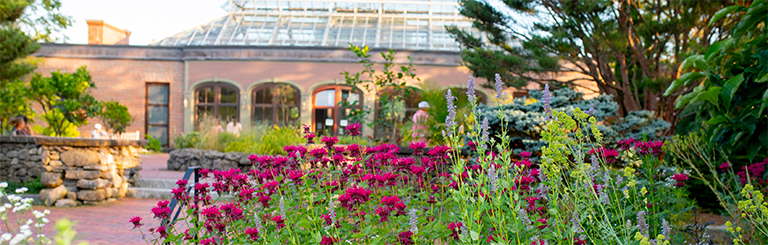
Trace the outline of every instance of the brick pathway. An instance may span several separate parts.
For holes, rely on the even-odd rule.
[[[52,222],[44,227],[43,234],[51,238],[55,236],[54,222],[62,218],[66,218],[77,223],[74,227],[77,232],[77,240],[86,241],[91,245],[104,244],[145,244],[138,230],[132,230],[133,226],[129,221],[134,216],[142,216],[144,225],[143,230],[146,234],[148,227],[159,227],[159,221],[152,219],[151,208],[155,206],[159,200],[155,199],[143,199],[125,198],[113,203],[102,206],[80,206],[72,208],[63,208],[36,206],[34,208],[41,211],[47,209],[52,211],[48,218]],[[168,154],[153,154],[149,155],[141,155],[143,168],[140,173],[141,178],[154,179],[179,179],[183,176],[183,172],[165,170]],[[22,220],[32,217],[30,212]],[[10,221],[15,221],[15,217],[9,217]]]

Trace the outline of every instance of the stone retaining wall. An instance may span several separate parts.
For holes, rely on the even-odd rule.
[[[251,166],[250,161],[248,158],[251,154],[235,152],[224,153],[213,150],[202,150],[189,148],[187,149],[177,149],[170,152],[167,164],[168,170],[179,171],[186,171],[187,168],[193,166],[200,166],[204,168],[218,170],[228,170],[232,168],[238,168],[244,171],[250,171]]]
[[[40,177],[42,185],[47,187],[40,192],[40,199],[45,205],[68,206],[102,204],[125,196],[129,183],[134,181],[141,166],[139,152],[146,143],[146,140],[106,140],[86,138],[34,137],[22,137],[0,136],[0,181],[6,181],[25,182]]]

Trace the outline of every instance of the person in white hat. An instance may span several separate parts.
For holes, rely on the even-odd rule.
[[[94,127],[94,130],[91,131],[91,137],[97,139],[107,139],[109,138],[109,134],[105,131],[102,129],[102,125],[97,123]]]
[[[417,141],[427,142],[426,136],[428,131],[427,130],[427,126],[426,124],[428,120],[429,116],[426,109],[430,109],[429,104],[425,101],[423,101],[418,104],[419,109],[413,116],[412,137]]]

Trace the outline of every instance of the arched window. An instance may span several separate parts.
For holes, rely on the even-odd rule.
[[[403,119],[403,123],[411,121],[414,114],[419,110],[418,105],[423,99],[420,91],[415,88],[410,87],[408,90],[408,96],[405,97],[404,102],[405,111]],[[392,136],[392,130],[391,126],[386,126],[382,124],[377,123],[374,128],[375,132],[375,139],[386,139]],[[383,99],[388,100],[393,96],[394,90],[393,88],[383,88],[378,93],[379,98]],[[377,120],[381,118],[380,111],[381,106],[379,103],[379,99],[376,102],[376,107],[375,116]]]
[[[275,125],[282,126],[295,124],[299,117],[300,94],[299,89],[291,85],[283,83],[271,83],[258,86],[252,90],[252,121],[254,125]]]
[[[315,91],[313,95],[313,122],[316,135],[345,135],[345,127],[351,123],[350,116],[355,110],[362,110],[363,95],[361,90],[349,86],[339,85],[333,85],[320,88]]]
[[[206,117],[213,117],[219,119],[222,123],[223,127],[229,119],[233,117],[239,119],[239,90],[233,85],[222,83],[209,83],[198,87],[195,91],[195,120],[196,124]]]

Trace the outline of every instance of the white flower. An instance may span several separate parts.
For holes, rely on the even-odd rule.
[[[2,213],[6,211],[8,209],[4,206],[0,206],[0,213]]]
[[[45,218],[42,218],[42,222],[45,224],[49,223],[49,219]]]
[[[26,237],[22,234],[18,234],[12,238],[9,242],[10,245],[20,244],[20,243],[26,239]]]
[[[6,233],[1,236],[0,237],[0,242],[2,242],[10,240],[12,238],[12,234],[8,233]]]
[[[6,182],[1,182],[0,184],[0,188],[6,188],[8,187],[8,183]]]
[[[51,211],[46,209],[46,210],[43,211],[43,213],[47,215],[50,214]]]
[[[41,212],[37,210],[34,210],[33,213],[36,219],[39,219],[45,216],[46,215]]]
[[[3,205],[5,206],[3,207],[8,208],[12,208],[13,206],[9,203],[7,203]]]

